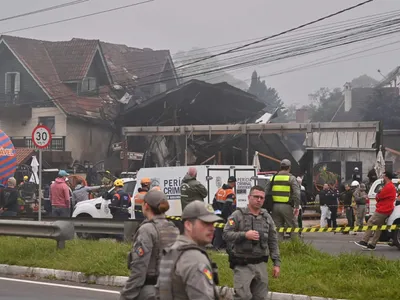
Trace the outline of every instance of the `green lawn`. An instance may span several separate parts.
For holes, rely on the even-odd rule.
[[[397,287],[400,268],[400,261],[392,261],[372,256],[353,254],[346,254],[335,256],[319,252],[311,246],[298,241],[281,243],[281,254],[282,258],[281,277],[277,279],[270,278],[270,289],[271,291],[350,299],[397,299],[398,295]],[[7,264],[80,271],[88,275],[129,275],[126,266],[126,255],[130,248],[128,244],[120,244],[110,241],[92,241],[76,240],[67,242],[64,250],[56,250],[54,241],[38,239],[28,239],[12,237],[0,237],[0,264]],[[229,268],[226,255],[214,252],[210,254],[219,267],[221,285],[233,286],[232,272]]]

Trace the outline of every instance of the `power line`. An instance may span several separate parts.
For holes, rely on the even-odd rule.
[[[274,38],[281,36],[286,34],[303,28],[314,24],[333,17],[343,13],[349,11],[367,4],[372,2],[375,0],[368,0],[358,4],[339,11],[312,21],[279,33],[266,37],[250,43],[245,44],[217,54],[211,55],[209,56],[181,66],[182,67],[200,62],[206,60],[223,55],[228,54],[233,52],[265,41]]]
[[[138,2],[133,4],[117,7],[110,9],[105,10],[79,16],[60,20],[52,22],[45,23],[31,26],[3,32],[0,34],[5,34],[17,32],[46,26],[51,25],[57,24],[70,21],[79,19],[93,16],[102,14],[119,10],[127,8],[144,4],[156,1],[154,0],[145,0],[147,1]]]
[[[54,10],[62,8],[79,4],[90,1],[91,0],[74,0],[76,1],[72,1],[65,3],[41,9],[29,12],[11,16],[3,18],[0,19],[0,22],[4,21],[18,18],[36,14],[40,13]]]

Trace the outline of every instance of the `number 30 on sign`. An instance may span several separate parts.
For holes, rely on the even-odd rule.
[[[32,141],[36,147],[41,149],[49,146],[51,142],[52,137],[51,132],[49,128],[43,125],[37,125],[39,126],[35,127],[32,133]]]

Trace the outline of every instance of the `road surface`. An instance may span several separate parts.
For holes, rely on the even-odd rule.
[[[383,256],[389,259],[400,259],[400,250],[396,247],[391,247],[386,244],[378,244],[375,251],[370,251],[362,250],[361,248],[354,244],[354,241],[359,241],[362,237],[363,233],[357,233],[357,235],[345,235],[341,233],[303,233],[305,242],[309,242],[318,250],[332,254],[339,254],[345,252],[361,253],[366,255],[370,255]]]
[[[90,287],[73,283],[71,285],[60,283],[45,281],[38,281],[0,277],[0,300],[79,300],[119,300],[119,289],[95,286],[91,285]]]

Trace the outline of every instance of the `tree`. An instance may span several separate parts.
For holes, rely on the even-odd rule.
[[[311,104],[305,107],[309,110],[308,111],[311,121],[316,122],[330,122],[339,108],[343,101],[343,96],[342,92],[340,88],[336,88],[332,90],[328,88],[321,88],[316,92],[309,95],[311,100]]]
[[[351,83],[352,88],[363,88],[372,87],[376,86],[379,82],[375,79],[369,76],[364,74],[352,80]]]
[[[272,113],[276,108],[281,108],[284,115],[286,114],[286,110],[283,102],[280,98],[277,91],[273,88],[267,86],[265,81],[261,81],[256,71],[252,72],[251,84],[248,92],[258,97],[262,101],[266,104],[266,109],[267,107],[268,112]]]
[[[364,121],[383,121],[383,125],[384,129],[396,129],[400,128],[400,98],[398,95],[397,89],[381,88],[383,89],[376,89],[373,96],[367,103],[365,107],[362,112]]]
[[[216,57],[208,59],[202,62],[197,63],[186,67],[178,68],[182,66],[208,56],[213,55],[204,48],[194,48],[188,51],[179,51],[173,56],[173,60],[176,68],[177,75],[181,78],[181,82],[186,82],[192,79],[196,79],[208,82],[213,84],[215,83],[226,82],[231,85],[237,88],[244,90],[248,90],[248,84],[245,82],[236,78],[230,74],[224,71],[218,71],[210,73],[202,74],[198,74],[209,70],[217,69],[223,67],[221,62]],[[197,73],[198,75],[192,75]]]

